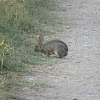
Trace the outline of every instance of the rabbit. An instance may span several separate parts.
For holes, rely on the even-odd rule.
[[[48,42],[43,44],[44,40],[44,39],[43,35],[40,35],[39,38],[39,43],[36,44],[34,50],[35,52],[39,52],[43,53],[48,56],[52,54],[55,54],[57,56],[55,57],[61,58],[67,55],[68,53],[68,47],[63,41],[59,40],[52,40]]]

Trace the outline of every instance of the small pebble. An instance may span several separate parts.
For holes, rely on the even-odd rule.
[[[73,98],[73,100],[78,100],[78,98]]]
[[[66,26],[66,29],[70,29],[70,27],[68,26]]]
[[[29,91],[31,90],[27,87],[23,88],[23,91]]]

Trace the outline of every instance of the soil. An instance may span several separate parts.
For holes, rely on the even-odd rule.
[[[52,64],[48,66],[42,67],[41,66],[35,69],[36,72],[37,70],[37,74],[34,76],[26,76],[26,79],[30,82],[46,83],[52,86],[50,89],[50,87],[46,88],[39,87],[31,89],[26,87],[27,88],[23,88],[23,96],[26,97],[26,100],[100,100],[100,0],[57,0],[58,3],[59,1],[59,6],[65,9],[66,10],[60,11],[56,11],[52,13],[54,13],[58,16],[66,23],[68,23],[68,25],[60,25],[58,26],[59,30],[61,29],[65,30],[62,32],[58,31],[58,33],[54,35],[45,37],[46,40],[49,40],[57,38],[63,41],[68,45],[69,49],[68,56],[65,56],[67,57],[61,59],[57,59],[57,64]]]

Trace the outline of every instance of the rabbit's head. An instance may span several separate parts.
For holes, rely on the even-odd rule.
[[[36,52],[41,52],[43,49],[43,44],[44,38],[41,34],[39,37],[39,43],[36,44],[34,50]]]

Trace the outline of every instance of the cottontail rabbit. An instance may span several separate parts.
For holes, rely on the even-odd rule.
[[[39,43],[36,45],[35,46],[34,51],[37,52],[41,52],[47,55],[48,56],[52,54],[54,54],[59,58],[61,58],[67,55],[68,51],[68,48],[66,44],[60,40],[52,40],[44,44],[43,45],[44,38],[41,34],[39,37]]]

